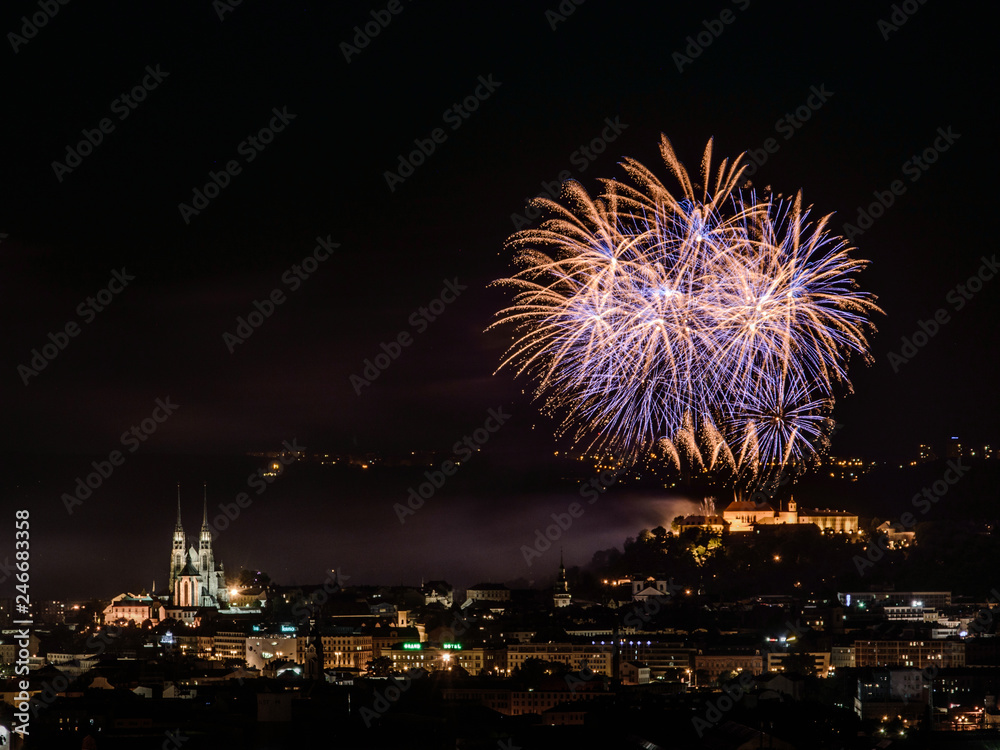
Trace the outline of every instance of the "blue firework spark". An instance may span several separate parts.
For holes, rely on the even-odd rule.
[[[765,196],[739,186],[743,169],[739,158],[712,169],[712,141],[706,145],[696,186],[664,135],[660,145],[665,164],[681,188],[676,196],[645,166],[627,158],[623,164],[631,181],[603,180],[603,191],[595,199],[577,182],[566,182],[563,202],[537,199],[551,217],[537,229],[516,232],[508,241],[520,271],[499,283],[514,288],[514,299],[493,324],[513,327],[515,338],[501,365],[531,380],[545,411],[561,417],[560,431],[593,448],[634,455],[658,444],[680,465],[685,460],[704,467],[728,466],[739,475],[810,460],[825,442],[836,389],[850,389],[846,366],[852,355],[869,360],[867,338],[871,314],[878,311],[873,295],[858,290],[855,277],[867,262],[850,257],[848,242],[828,231],[828,215],[812,222],[799,194],[792,198]]]

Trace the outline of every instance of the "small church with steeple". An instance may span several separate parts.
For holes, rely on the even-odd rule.
[[[228,595],[222,563],[216,566],[212,545],[212,529],[207,522],[207,485],[203,508],[203,521],[199,536],[197,549],[188,543],[181,520],[180,489],[178,484],[177,519],[173,535],[169,580],[169,593],[174,607],[205,607],[228,608]]]

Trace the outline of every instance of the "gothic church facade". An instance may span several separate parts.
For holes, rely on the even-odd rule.
[[[197,548],[188,545],[181,519],[180,494],[178,489],[177,521],[174,530],[170,564],[169,591],[172,605],[176,607],[205,607],[228,608],[228,593],[222,564],[216,565],[212,545],[212,530],[207,521],[207,494],[204,502],[203,521],[199,535]]]

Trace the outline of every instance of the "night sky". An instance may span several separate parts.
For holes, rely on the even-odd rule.
[[[290,471],[216,544],[227,567],[256,566],[283,580],[318,580],[324,568],[342,566],[360,581],[417,582],[418,577],[550,577],[526,570],[517,548],[576,492],[546,461],[564,445],[509,373],[493,374],[509,338],[483,331],[508,297],[488,284],[512,271],[504,244],[526,202],[564,172],[595,189],[598,177],[622,176],[619,158],[633,156],[667,179],[656,145],[664,132],[692,170],[710,136],[720,157],[751,150],[768,156],[751,179],[785,194],[797,190],[840,230],[899,179],[902,193],[853,241],[871,265],[860,277],[887,314],[877,317],[870,367],[854,363],[854,395],[838,400],[834,454],[911,458],[918,442],[997,440],[998,278],[964,297],[959,289],[994,253],[995,101],[995,12],[975,5],[891,3],[828,4],[733,2],[695,4],[535,3],[315,3],[226,5],[208,2],[106,6],[71,2],[48,20],[37,3],[11,2],[1,13],[4,117],[0,150],[0,256],[3,260],[3,507],[33,509],[37,586],[55,596],[109,595],[165,579],[176,481],[184,483],[187,530],[196,532],[202,481],[210,482],[213,505],[232,498],[260,462],[243,454],[277,449],[294,438],[311,452],[447,450],[500,406],[513,416],[483,448],[479,467],[441,491],[423,512],[401,525],[391,508],[418,476],[386,474],[375,481]],[[565,542],[574,564],[655,520],[654,499],[621,493],[619,505],[601,503]],[[72,517],[59,499],[94,460],[122,447],[121,434],[153,413],[158,398],[178,408]],[[360,395],[350,379],[403,332],[413,341]],[[888,358],[942,308],[948,320],[908,362]],[[277,288],[281,303],[242,344],[225,337]],[[234,173],[197,214],[179,208],[229,165]],[[402,182],[386,178],[418,144],[435,148]],[[68,327],[77,334],[31,375],[32,357]],[[448,286],[460,291],[433,321],[421,312]],[[372,14],[389,22],[364,47],[355,47],[355,26],[378,25]],[[307,274],[318,239],[336,247]],[[579,150],[602,135],[611,142],[591,159]],[[932,164],[911,162],[937,142]],[[479,91],[473,112],[452,109]],[[21,29],[37,13],[43,27]]]

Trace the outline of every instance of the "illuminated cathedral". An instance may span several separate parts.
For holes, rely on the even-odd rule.
[[[207,522],[207,488],[203,511],[203,520],[198,541],[198,548],[188,544],[181,520],[180,491],[178,486],[177,522],[174,529],[169,578],[169,591],[172,605],[176,607],[205,607],[228,608],[228,595],[222,563],[216,566],[212,545],[212,529]]]

